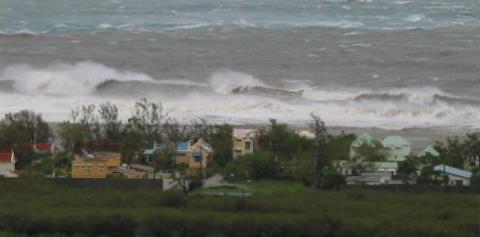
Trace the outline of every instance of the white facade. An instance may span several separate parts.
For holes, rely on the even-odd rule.
[[[396,162],[405,161],[406,157],[410,155],[411,155],[411,146],[409,142],[404,138],[400,136],[388,136],[381,142],[383,146],[383,147],[387,149],[386,160],[387,161],[392,162]]]
[[[473,174],[469,171],[464,170],[453,167],[446,165],[438,165],[434,167],[434,171],[438,171],[442,174],[447,176],[449,181],[448,180],[448,185],[470,186],[470,178],[471,178]]]
[[[460,185],[461,186],[469,186],[470,184],[470,179],[465,177],[459,176],[452,174],[446,174],[448,177],[448,185],[456,186]]]
[[[16,161],[13,151],[12,153],[4,154],[2,154],[4,157],[9,156],[9,160],[0,160],[0,176],[7,177],[16,177],[18,176],[14,173],[15,169],[15,165]]]

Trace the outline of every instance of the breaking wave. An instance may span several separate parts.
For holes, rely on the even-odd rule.
[[[208,82],[211,87],[216,93],[225,94],[229,94],[236,90],[240,90],[244,88],[259,87],[267,88],[268,86],[260,80],[248,74],[227,70],[221,70],[212,74]]]
[[[26,94],[63,95],[63,96],[74,95],[87,95],[93,93],[98,85],[113,80],[124,82],[132,81],[153,82],[152,78],[145,74],[128,71],[122,71],[92,62],[82,62],[73,64],[57,63],[49,65],[45,68],[32,67],[26,64],[13,65],[4,69],[0,76],[0,80],[7,81],[11,81],[14,89],[18,92]]]
[[[126,119],[135,99],[144,97],[162,102],[170,114],[185,122],[198,117],[204,117],[214,122],[227,122],[239,124],[265,122],[270,118],[277,118],[286,122],[302,124],[308,121],[310,112],[318,113],[329,125],[338,126],[400,128],[416,126],[480,126],[480,100],[447,93],[435,87],[411,87],[378,89],[346,88],[314,88],[298,83],[269,84],[249,74],[224,69],[215,72],[209,77],[199,81],[172,78],[166,79],[153,78],[145,73],[117,69],[93,62],[81,62],[72,64],[57,63],[43,67],[36,67],[28,65],[11,65],[0,72],[0,114],[26,108],[43,113],[46,118],[52,121],[60,121],[66,119],[71,108],[90,103],[97,104],[107,100],[118,105],[122,112],[121,117]]]

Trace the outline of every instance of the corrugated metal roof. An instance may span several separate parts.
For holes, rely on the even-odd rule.
[[[443,172],[444,170],[445,172],[445,173],[454,175],[465,178],[469,179],[472,175],[472,173],[468,171],[460,169],[446,165],[438,165],[434,167],[434,170]]]
[[[176,145],[177,151],[188,151],[190,144],[190,142],[178,142]]]
[[[156,145],[153,149],[148,149],[144,150],[144,155],[152,155],[156,153],[161,151],[161,150],[165,149],[166,145],[165,143],[164,143]],[[176,152],[186,152],[189,150],[190,142],[177,142],[176,145]]]

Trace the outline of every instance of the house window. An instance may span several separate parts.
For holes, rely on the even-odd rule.
[[[202,163],[202,157],[200,156],[194,156],[194,158],[195,162],[200,163]]]
[[[471,166],[475,166],[477,158],[478,157],[470,157],[469,160],[469,165]]]
[[[245,142],[245,148],[246,150],[250,150],[251,148],[251,142]]]

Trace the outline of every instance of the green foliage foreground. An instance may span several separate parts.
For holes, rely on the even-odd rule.
[[[476,236],[478,226],[477,201],[473,194],[465,194],[434,192],[413,193],[370,190],[355,188],[343,189],[339,191],[319,191],[306,188],[295,192],[276,189],[270,193],[258,193],[246,198],[232,197],[213,197],[201,195],[186,196],[181,193],[147,189],[139,190],[67,188],[25,180],[0,180],[0,190],[3,190],[0,200],[0,236],[190,236],[194,237],[211,236],[273,236],[277,237],[286,236],[410,236]]]

